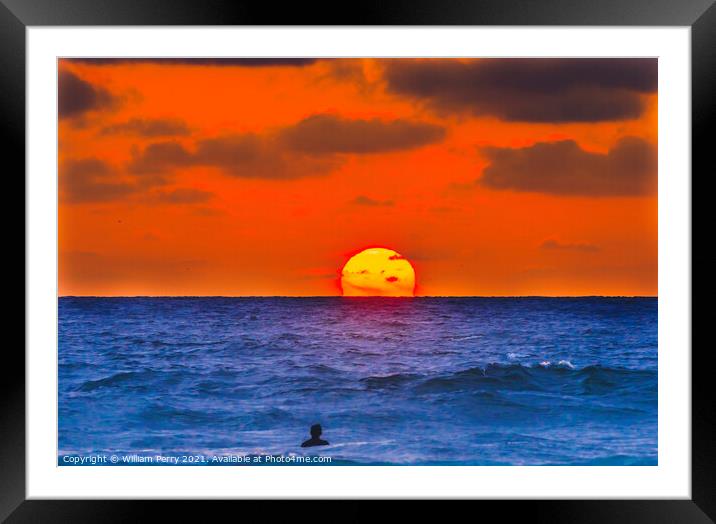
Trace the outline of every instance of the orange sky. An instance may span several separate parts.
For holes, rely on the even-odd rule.
[[[418,295],[657,295],[657,209],[655,157],[657,134],[655,67],[648,59],[637,63],[522,60],[390,60],[352,59],[256,63],[189,63],[59,60],[59,294],[69,295],[336,295],[340,268],[354,252],[371,245],[388,246],[405,256],[416,269]]]

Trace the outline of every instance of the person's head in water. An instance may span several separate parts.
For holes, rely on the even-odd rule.
[[[322,434],[322,428],[320,424],[313,424],[310,428],[311,439],[304,441],[301,445],[301,447],[307,447],[328,445],[330,444],[326,441],[319,438]]]

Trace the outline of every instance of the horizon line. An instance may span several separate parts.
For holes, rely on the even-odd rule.
[[[58,295],[57,298],[175,298],[344,298],[348,299],[377,298],[399,298],[403,299],[438,298],[658,298],[658,295],[429,295],[407,296],[354,296],[332,295]]]

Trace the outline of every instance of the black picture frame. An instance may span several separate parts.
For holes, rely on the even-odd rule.
[[[346,3],[285,3],[211,0],[0,0],[0,61],[2,122],[6,132],[3,151],[6,181],[25,172],[25,33],[28,26],[139,25],[524,25],[690,26],[692,39],[692,173],[702,172],[702,179],[716,172],[712,147],[716,85],[716,6],[713,0],[476,0],[471,2],[464,0],[363,0],[352,8]],[[522,518],[540,522],[712,522],[716,517],[716,453],[711,430],[714,425],[714,398],[707,346],[692,349],[692,500],[530,501],[479,502],[481,519],[488,509],[500,515],[500,519]],[[177,501],[25,501],[25,358],[19,344],[8,344],[4,349],[5,372],[0,383],[0,519],[10,522],[116,522],[149,520],[151,513],[160,512],[161,519],[195,516],[203,521],[230,503],[210,502],[212,510]],[[354,509],[340,511],[340,521],[371,519],[371,504],[362,504]],[[14,210],[5,223],[14,225],[17,216]],[[7,201],[18,200],[15,192]]]

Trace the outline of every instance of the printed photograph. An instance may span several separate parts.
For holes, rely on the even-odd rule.
[[[82,58],[58,59],[58,466],[477,466],[658,466],[658,337],[657,58]]]

